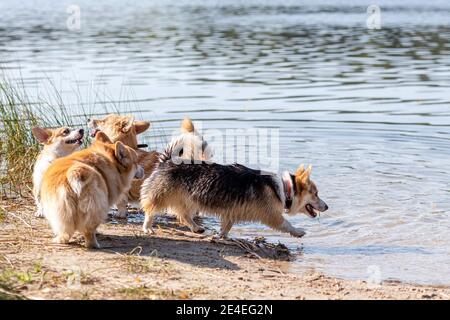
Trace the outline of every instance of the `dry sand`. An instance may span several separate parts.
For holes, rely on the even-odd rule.
[[[45,220],[33,217],[34,206],[21,202],[14,203],[3,201],[0,208],[0,298],[59,299],[450,299],[450,288],[389,282],[373,287],[362,281],[351,281],[338,279],[314,272],[307,272],[303,275],[293,274],[285,271],[287,262],[264,258],[263,252],[252,252],[233,243],[217,242],[210,236],[194,235],[170,220],[159,228],[155,236],[144,235],[139,224],[103,224],[99,229],[99,242],[104,247],[100,250],[88,250],[82,247],[82,237],[75,237],[70,245],[56,245],[51,243],[52,234]]]

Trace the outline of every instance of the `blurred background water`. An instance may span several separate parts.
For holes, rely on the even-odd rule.
[[[450,1],[376,1],[381,9],[381,30],[369,30],[366,25],[368,1],[269,1],[257,0],[235,1],[110,1],[64,0],[0,1],[0,63],[6,72],[22,82],[30,96],[44,94],[47,79],[55,83],[74,115],[83,112],[80,100],[91,108],[89,112],[101,115],[110,112],[107,102],[113,101],[119,109],[153,121],[153,126],[144,139],[152,147],[161,148],[166,140],[164,134],[174,131],[185,114],[202,123],[203,129],[252,128],[276,128],[280,133],[279,168],[293,170],[301,163],[313,163],[313,177],[330,208],[318,221],[301,216],[290,219],[293,223],[306,229],[308,234],[301,240],[280,234],[260,225],[244,224],[233,228],[232,236],[266,236],[272,241],[281,241],[297,252],[299,257],[288,267],[294,273],[311,268],[344,278],[363,279],[379,274],[381,278],[433,284],[450,284],[450,175],[449,171],[450,119]],[[81,28],[77,31],[68,30],[66,9],[72,3],[81,8]]]

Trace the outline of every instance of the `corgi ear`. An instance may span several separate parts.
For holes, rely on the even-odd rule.
[[[31,129],[34,136],[38,141],[39,143],[43,144],[47,143],[52,134],[52,130],[39,127],[35,127]]]
[[[195,128],[193,124],[191,119],[189,117],[185,117],[181,124],[180,131],[183,133],[191,133],[195,131]]]
[[[134,122],[134,118],[131,116],[127,116],[122,122],[122,126],[121,131],[125,133],[129,132],[133,126]]]
[[[95,136],[95,140],[97,143],[97,141],[105,143],[109,143],[110,144],[112,143],[108,136],[103,132],[102,131],[98,131]]]
[[[115,156],[118,161],[124,166],[127,167],[130,163],[131,159],[130,158],[129,153],[127,149],[124,144],[119,141],[115,143]]]
[[[312,170],[312,166],[310,164],[308,167],[303,173],[301,177],[302,181],[307,182],[310,180],[310,175]]]
[[[308,182],[310,178],[310,175],[312,170],[312,166],[310,164],[306,170],[304,168],[304,164],[300,165],[295,174],[295,178],[297,183],[306,182]]]
[[[134,123],[133,123],[136,133],[136,134],[140,134],[146,131],[150,126],[150,122],[146,121],[134,121]]]
[[[304,164],[301,164],[297,169],[295,174],[296,178],[297,176],[301,176],[303,174],[304,170]]]

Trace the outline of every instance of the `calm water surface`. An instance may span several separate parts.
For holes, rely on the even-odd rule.
[[[173,131],[185,114],[201,122],[204,129],[249,128],[280,128],[280,169],[295,169],[300,162],[314,164],[313,178],[331,209],[318,221],[302,216],[289,219],[296,225],[304,227],[308,233],[301,241],[278,233],[260,225],[240,225],[234,229],[234,236],[264,235],[273,241],[281,241],[299,254],[289,268],[295,273],[311,268],[344,278],[365,279],[375,272],[383,279],[394,279],[422,283],[450,285],[450,176],[449,169],[450,123],[450,1],[381,1],[382,30],[366,30],[367,1],[176,1],[75,1],[81,7],[81,31],[69,31],[66,27],[66,7],[74,1],[2,1],[0,5],[0,60],[7,73],[21,79],[31,96],[47,94],[46,79],[52,79],[75,115],[88,111],[101,114],[112,110],[107,101],[114,101],[115,107],[153,121],[153,128],[145,138],[150,145],[161,148],[165,140],[164,134]]]

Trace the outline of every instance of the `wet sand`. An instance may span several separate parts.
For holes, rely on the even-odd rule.
[[[238,245],[217,241],[210,236],[195,235],[171,222],[161,225],[154,236],[143,235],[140,225],[123,223],[102,225],[99,229],[99,241],[103,248],[99,250],[88,250],[84,248],[81,236],[75,236],[70,245],[56,245],[51,243],[52,235],[46,221],[33,216],[34,206],[23,202],[9,203],[3,201],[0,225],[0,298],[57,299],[450,299],[450,288],[417,285],[395,282],[385,282],[379,285],[372,285],[362,281],[351,281],[334,278],[312,271],[306,271],[301,275],[289,273],[285,267],[288,262],[271,259]]]

